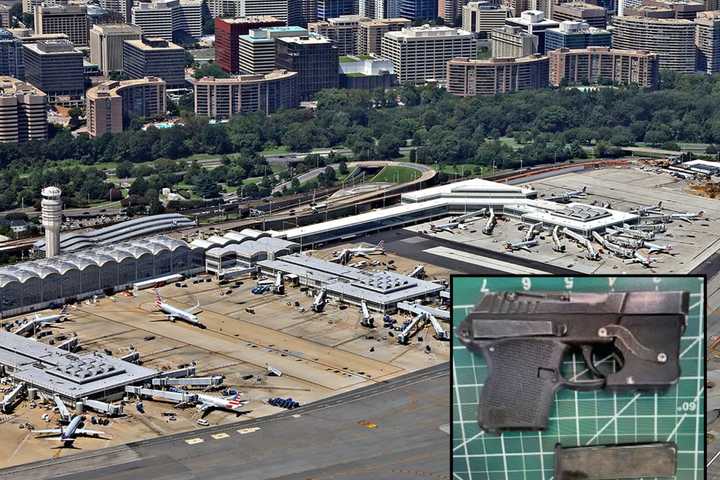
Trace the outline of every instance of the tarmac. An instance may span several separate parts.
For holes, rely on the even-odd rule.
[[[301,408],[267,417],[158,438],[0,470],[0,479],[25,480],[133,480],[143,478],[158,480],[227,480],[248,479],[289,480],[371,479],[376,480],[449,479],[449,408],[448,403],[449,369],[446,363],[309,404]]]
[[[170,322],[155,310],[153,290],[149,289],[130,296],[123,293],[93,302],[83,302],[71,307],[69,320],[49,329],[53,333],[41,342],[77,333],[83,352],[104,351],[120,357],[132,347],[139,354],[144,366],[160,370],[171,370],[195,362],[197,376],[224,375],[226,386],[235,388],[248,403],[240,419],[235,413],[213,410],[205,418],[212,426],[275,414],[284,409],[267,404],[270,397],[292,398],[302,405],[449,361],[449,342],[434,339],[429,326],[414,337],[409,345],[400,345],[390,330],[384,329],[376,312],[377,328],[368,329],[360,325],[360,309],[331,300],[321,314],[311,311],[312,292],[288,284],[284,295],[271,294],[253,295],[250,291],[256,282],[246,277],[221,286],[215,279],[207,283],[202,276],[183,282],[188,287],[166,286],[159,290],[165,301],[180,308],[189,308],[199,302],[201,309],[198,315],[207,329],[199,329],[181,321]],[[145,414],[136,411],[133,397],[125,405],[125,416],[110,419],[110,424],[96,428],[108,434],[102,438],[78,438],[75,449],[58,449],[46,440],[35,437],[27,427],[55,428],[58,418],[52,403],[23,401],[10,415],[0,415],[0,468],[50,458],[65,457],[81,451],[110,447],[128,442],[201,429],[197,422],[200,414],[195,408],[177,409],[171,402],[144,400]],[[411,271],[417,263],[389,252],[385,255],[372,256],[365,269],[377,269],[389,265],[403,273]],[[426,264],[429,278],[448,278],[447,270]],[[329,259],[336,247],[315,251],[311,255]],[[281,377],[268,375],[268,365],[282,371]],[[0,395],[12,388],[8,385],[0,385]],[[400,323],[406,316],[394,315]],[[219,390],[210,395],[222,395]]]

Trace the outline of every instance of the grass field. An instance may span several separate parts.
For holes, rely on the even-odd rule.
[[[390,166],[382,169],[371,181],[376,182],[405,183],[417,179],[421,174],[420,172],[412,168],[399,166]]]

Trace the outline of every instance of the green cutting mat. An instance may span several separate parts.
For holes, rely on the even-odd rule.
[[[548,429],[542,432],[511,432],[498,436],[481,432],[476,421],[478,398],[488,371],[482,356],[471,353],[453,337],[453,479],[461,480],[553,480],[554,457],[553,450],[556,443],[571,446],[658,441],[674,441],[679,445],[677,480],[703,479],[704,451],[704,292],[703,278],[696,277],[452,277],[453,325],[458,325],[484,293],[502,291],[564,291],[600,293],[614,291],[641,290],[685,290],[691,292],[688,326],[681,342],[681,360],[682,376],[678,384],[661,394],[613,394],[602,391],[589,392],[559,391],[551,411]],[[562,366],[566,377],[586,371],[581,355]]]

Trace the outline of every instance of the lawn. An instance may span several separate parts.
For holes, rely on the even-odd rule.
[[[371,181],[376,182],[405,183],[417,179],[421,174],[420,172],[412,168],[400,166],[389,166],[382,169]]]

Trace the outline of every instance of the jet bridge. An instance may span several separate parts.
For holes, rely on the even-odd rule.
[[[423,312],[418,314],[417,314],[397,336],[398,342],[400,344],[406,345],[409,341],[410,337],[415,333],[420,330],[425,323],[427,315],[427,313]]]
[[[125,392],[136,395],[139,398],[147,397],[165,400],[173,402],[177,404],[181,403],[186,404],[197,403],[198,399],[197,394],[187,393],[189,392],[160,390],[134,386],[125,386]]]
[[[0,410],[3,413],[10,413],[19,402],[23,399],[26,392],[27,391],[25,383],[18,383],[9,393],[5,395],[4,399],[0,403]]]
[[[361,325],[370,328],[374,328],[374,320],[370,313],[365,300],[362,300],[361,305],[361,310],[362,316]]]
[[[588,259],[594,260],[598,260],[600,258],[599,255],[588,239],[574,232],[566,227],[564,227],[562,231],[563,235],[572,239],[582,246],[588,251],[587,255]]]
[[[152,379],[152,385],[162,387],[183,385],[187,386],[206,387],[219,386],[223,384],[224,380],[224,376],[210,376],[206,377],[161,377]]]
[[[325,288],[321,288],[315,298],[311,307],[314,312],[321,313],[324,309],[326,302],[326,292]]]
[[[123,408],[121,404],[114,404],[85,398],[80,402],[83,407],[109,416],[118,416],[123,414]]]

